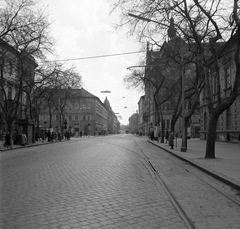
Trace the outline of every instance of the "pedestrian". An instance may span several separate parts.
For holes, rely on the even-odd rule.
[[[51,140],[51,133],[49,129],[47,132],[47,137],[49,143]]]
[[[151,141],[154,141],[154,131],[152,129],[151,134]]]
[[[158,142],[161,142],[161,133],[159,129],[158,134]]]
[[[22,145],[24,146],[28,143],[27,136],[26,134],[22,134]]]
[[[239,143],[239,148],[240,146],[240,132],[238,137]]]
[[[18,136],[18,131],[15,129],[13,133],[13,144],[17,144]]]
[[[5,137],[5,145],[8,149],[8,147],[12,148],[11,141],[11,135],[9,133],[8,131]]]
[[[169,137],[169,132],[170,131],[166,130],[166,143],[168,143]]]
[[[58,140],[61,141],[62,139],[61,138],[61,134],[62,133],[58,132]]]
[[[42,131],[42,143],[44,143],[45,137],[46,137],[45,132],[46,131]]]
[[[174,146],[174,134],[171,130],[169,137],[169,144],[171,147],[172,150]]]

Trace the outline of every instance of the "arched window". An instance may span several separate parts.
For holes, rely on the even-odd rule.
[[[10,100],[12,100],[12,87],[8,87],[8,94],[7,98]]]
[[[12,62],[7,63],[9,64],[9,71],[10,77],[12,75],[13,71],[13,66]]]
[[[227,66],[226,64],[225,71],[225,89],[228,89],[231,85],[231,75],[230,68],[230,64],[228,64]]]

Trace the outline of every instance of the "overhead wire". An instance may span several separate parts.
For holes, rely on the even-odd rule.
[[[144,52],[146,51],[134,51],[132,52],[118,53],[112,54],[98,55],[94,56],[82,57],[73,58],[63,59],[51,60],[47,60],[39,63],[55,62],[67,61],[82,60],[89,59],[100,58],[111,57],[115,56],[126,55],[138,53]]]

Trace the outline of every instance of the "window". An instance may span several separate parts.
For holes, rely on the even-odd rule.
[[[7,98],[10,100],[12,100],[12,87],[8,87],[8,94]]]
[[[164,110],[165,108],[165,110],[169,110],[170,109],[170,105],[169,102],[165,102]]]
[[[216,73],[213,73],[212,76],[212,91],[213,95],[217,93],[217,78]]]
[[[231,108],[227,109],[226,114],[226,130],[230,130],[231,128],[231,109],[229,109]]]
[[[72,121],[72,115],[69,115],[69,121]]]
[[[170,125],[170,122],[168,118],[167,120],[167,124],[166,128],[168,129]]]
[[[225,89],[228,89],[231,85],[230,69],[230,66],[226,66],[225,71]]]
[[[12,62],[9,62],[9,73],[11,77],[13,71],[13,67]]]
[[[43,121],[46,121],[47,120],[47,116],[45,115],[41,116],[43,117]]]
[[[91,115],[88,115],[88,120],[91,120]]]
[[[86,118],[86,115],[83,115],[83,119],[85,122]]]
[[[78,120],[79,119],[78,115],[75,115],[75,120]]]

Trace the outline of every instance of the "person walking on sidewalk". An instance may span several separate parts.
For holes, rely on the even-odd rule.
[[[5,137],[5,145],[8,149],[8,147],[12,148],[11,141],[11,135],[9,133],[8,131]]]
[[[169,136],[169,144],[171,147],[172,150],[174,146],[174,134],[171,130]]]
[[[165,136],[166,140],[166,145],[168,143],[169,139],[169,132],[167,128],[166,131],[166,135],[165,133],[166,138]]]

